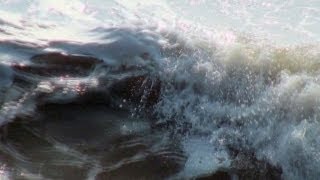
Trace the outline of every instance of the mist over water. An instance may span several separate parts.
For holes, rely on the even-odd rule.
[[[320,43],[319,25],[320,4],[317,0],[255,1],[237,1],[233,0],[209,1],[205,0],[175,1],[96,1],[72,0],[66,1],[0,0],[0,123],[3,128],[0,155],[1,173],[8,179],[24,178],[33,179],[192,179],[204,177],[238,179],[317,179],[320,175],[320,144],[319,139],[320,93]],[[131,100],[126,96],[135,96]]]

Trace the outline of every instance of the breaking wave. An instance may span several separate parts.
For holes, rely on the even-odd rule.
[[[17,121],[25,121],[38,124],[40,120],[48,124],[50,133],[43,139],[70,160],[57,160],[50,163],[68,165],[85,169],[90,165],[86,178],[129,178],[118,174],[132,173],[130,164],[148,166],[157,161],[172,163],[167,170],[151,169],[151,174],[145,177],[154,178],[185,179],[219,175],[218,172],[225,172],[229,178],[235,177],[247,179],[257,177],[292,179],[317,179],[320,175],[320,150],[319,134],[320,98],[319,71],[320,48],[319,43],[300,43],[292,45],[280,45],[269,39],[262,39],[251,34],[232,30],[222,30],[210,28],[193,23],[154,18],[145,11],[138,16],[119,4],[113,3],[119,8],[113,9],[110,23],[105,22],[105,26],[92,26],[97,23],[95,19],[68,18],[77,17],[74,11],[61,11],[62,22],[70,22],[77,28],[69,29],[71,25],[64,28],[49,21],[46,25],[28,22],[1,19],[0,66],[0,122],[3,127],[9,126],[9,142],[2,145],[1,152],[8,154],[22,162],[29,162],[9,143],[20,135],[10,135],[14,131],[30,132],[41,139],[38,125],[11,127]],[[92,139],[84,135],[80,139],[91,139],[85,143],[101,150],[95,150],[99,153],[88,153],[76,145],[68,145],[68,135],[60,135],[58,130],[77,126],[79,130],[91,124],[85,121],[85,117],[94,119],[95,128],[100,126],[109,130],[110,134],[98,134]],[[116,143],[111,147],[125,153],[112,160],[100,154],[110,147],[101,147],[93,142]],[[73,119],[65,122],[60,122],[50,116],[61,115],[60,119]],[[81,20],[89,23],[93,28],[82,27]],[[111,150],[107,156],[116,154],[116,150]],[[119,117],[125,121],[124,125],[119,123]],[[60,33],[60,37],[56,38],[56,33]],[[58,177],[47,175],[53,179]]]

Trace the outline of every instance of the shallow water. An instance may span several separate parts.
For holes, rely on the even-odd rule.
[[[180,149],[174,146],[174,142],[165,140],[166,134],[152,133],[148,121],[141,119],[131,118],[129,114],[123,111],[115,111],[103,105],[70,105],[64,106],[49,105],[39,110],[44,113],[42,117],[35,121],[15,123],[11,124],[8,128],[9,133],[7,139],[2,143],[1,150],[1,158],[5,164],[3,170],[6,176],[11,179],[19,179],[23,178],[32,179],[108,179],[129,179],[134,176],[137,179],[161,179],[179,170],[181,165],[185,161],[185,157]],[[154,163],[158,165],[153,168]],[[144,171],[148,168],[148,172]]]
[[[1,127],[0,170],[5,179],[211,179],[316,179],[320,176],[319,125],[320,96],[319,92],[320,48],[319,20],[320,4],[314,0],[302,1],[296,0],[276,1],[210,1],[203,0],[181,1],[92,1],[72,0],[68,1],[0,0],[0,123]]]

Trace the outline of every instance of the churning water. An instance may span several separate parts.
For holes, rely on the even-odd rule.
[[[319,179],[320,172],[320,0],[273,0],[269,1],[251,0],[179,0],[173,1],[123,0],[93,1],[79,0],[0,0],[0,122],[1,126],[0,163],[0,174],[5,179],[198,179]]]

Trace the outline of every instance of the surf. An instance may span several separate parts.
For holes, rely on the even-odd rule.
[[[135,3],[112,2],[111,15],[97,12],[101,17],[111,17],[108,21],[79,13],[77,8],[64,9],[55,5],[52,11],[42,13],[59,13],[58,20],[49,18],[40,23],[20,21],[16,19],[3,20],[0,48],[0,87],[1,99],[0,124],[3,129],[3,141],[0,148],[9,163],[3,162],[8,168],[8,177],[66,178],[95,179],[122,178],[126,179],[130,177],[158,179],[234,178],[315,179],[319,176],[318,144],[319,88],[319,43],[313,42],[290,44],[281,44],[274,40],[238,30],[221,28],[212,25],[195,23],[191,18],[186,21],[176,20],[164,4],[160,2],[156,13],[172,18],[162,18],[150,15],[147,10],[138,8],[147,8],[148,4],[136,7],[142,12],[138,16],[135,11]],[[60,167],[67,167],[65,172],[57,173]],[[81,2],[69,6],[85,7]],[[40,155],[35,155],[33,149],[40,151]],[[72,18],[75,14],[79,14],[79,18]],[[141,169],[149,169],[147,173]],[[159,167],[152,166],[155,162]]]

